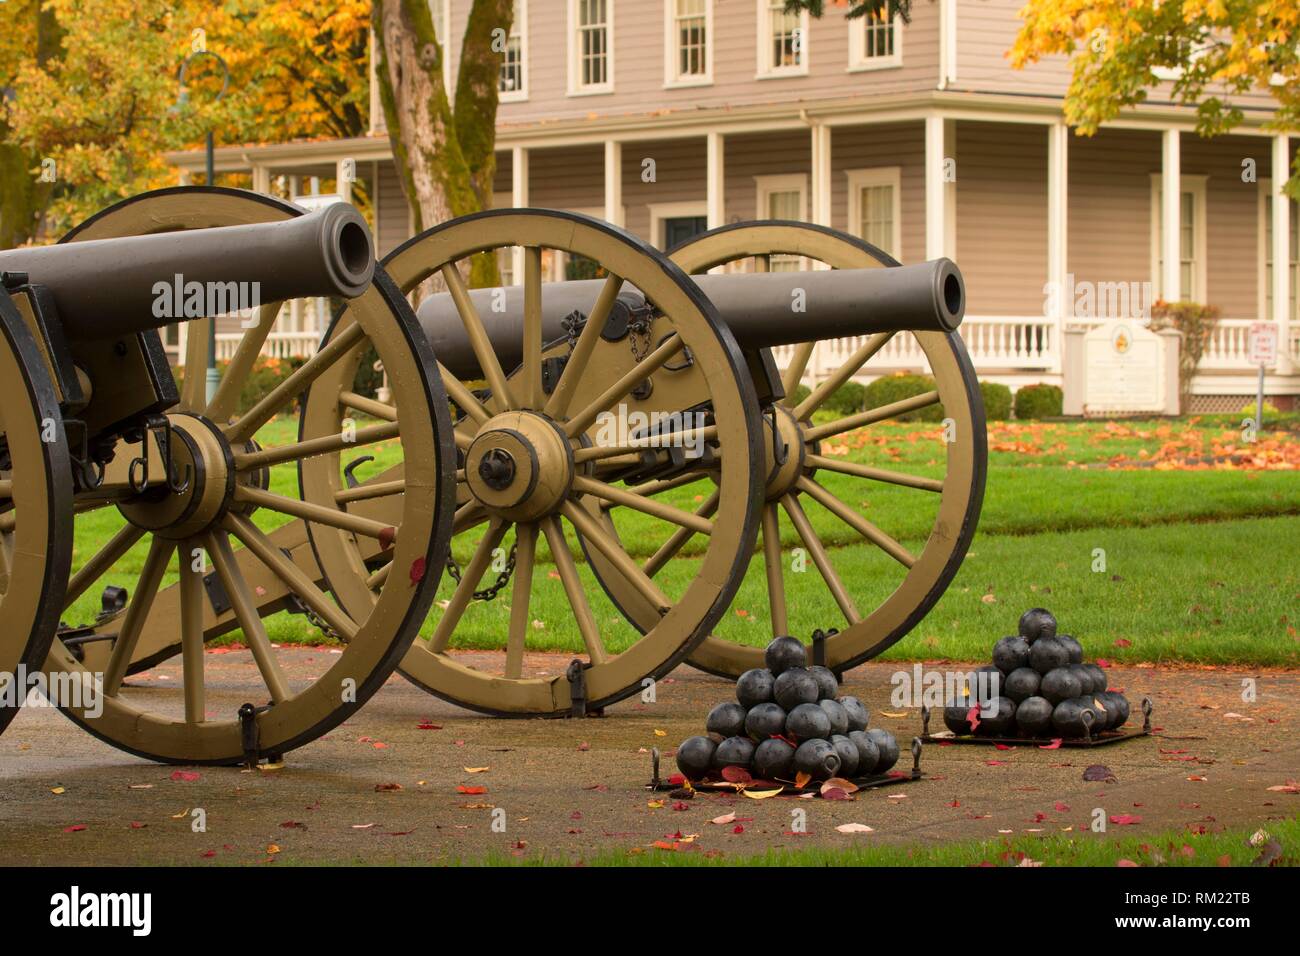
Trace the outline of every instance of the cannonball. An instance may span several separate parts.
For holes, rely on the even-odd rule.
[[[866,732],[859,730],[853,730],[847,735],[850,741],[854,743],[858,751],[857,775],[862,776],[867,776],[875,773],[880,760],[880,751],[875,740]]]
[[[718,745],[713,755],[713,766],[719,770],[730,765],[748,769],[751,764],[755,747],[754,743],[748,737],[734,736],[728,738]]]
[[[1014,732],[1016,705],[1010,698],[1002,696],[987,702],[981,707],[980,722],[975,732],[979,735],[998,737],[1008,736]]]
[[[1067,664],[1067,670],[1077,678],[1081,687],[1081,696],[1087,696],[1094,693],[1100,693],[1104,688],[1095,687],[1096,681],[1094,672],[1082,664],[1076,663]]]
[[[1020,733],[1028,737],[1043,738],[1051,735],[1054,705],[1042,696],[1032,696],[1019,703],[1016,712],[1016,724]]]
[[[1068,657],[1068,649],[1054,637],[1043,636],[1032,644],[1029,655],[1029,665],[1041,675],[1045,675],[1054,669],[1066,666],[1069,662]]]
[[[869,711],[855,696],[844,696],[839,698],[839,702],[844,708],[848,717],[850,731],[865,730],[869,723]]]
[[[1091,725],[1096,722],[1096,716],[1086,700],[1076,697],[1061,702],[1055,705],[1052,717],[1053,730],[1062,737],[1081,738],[1089,735]]]
[[[1130,704],[1127,698],[1122,694],[1118,692],[1109,692],[1114,694],[1114,699],[1117,705],[1119,717],[1111,729],[1115,729],[1123,725],[1129,719],[1130,713]]]
[[[736,685],[736,696],[741,706],[749,709],[761,703],[769,702],[774,700],[773,694],[775,679],[767,669],[756,668],[744,672],[738,679]]]
[[[789,712],[786,722],[786,735],[792,740],[798,742],[813,739],[822,739],[829,738],[831,731],[830,720],[826,713],[818,704],[804,703],[797,706]]]
[[[1094,693],[1099,693],[1108,689],[1108,683],[1109,679],[1105,670],[1095,663],[1087,663],[1082,665],[1089,670],[1093,675],[1093,681]]]
[[[774,676],[778,676],[787,670],[796,667],[805,668],[807,658],[804,646],[799,640],[791,636],[779,636],[772,640],[768,645],[765,651],[765,661],[767,668]]]
[[[877,746],[879,758],[873,772],[880,775],[892,768],[899,758],[899,748],[896,740],[892,734],[880,728],[876,728],[865,731]]]
[[[755,749],[752,764],[753,773],[762,779],[791,778],[796,748],[784,740],[769,738],[759,743]]]
[[[744,732],[757,743],[785,733],[787,713],[775,702],[767,702],[758,705],[751,709],[745,717]]]
[[[1019,634],[1027,640],[1031,645],[1042,637],[1055,637],[1057,630],[1057,621],[1050,611],[1043,608],[1033,608],[1028,610],[1021,616],[1019,624]]]
[[[969,712],[973,706],[978,706],[968,697],[945,707],[943,713],[943,720],[947,729],[958,735],[966,735],[972,733],[969,717]]]
[[[704,736],[693,736],[680,743],[676,753],[676,762],[679,769],[686,778],[693,780],[701,779],[712,766],[713,758],[718,744]]]
[[[717,705],[709,713],[706,719],[706,731],[719,733],[725,738],[737,736],[744,732],[746,717],[746,709],[736,702],[725,702]]]
[[[839,775],[846,777],[853,777],[858,774],[859,754],[857,747],[847,736],[840,734],[835,734],[829,739],[840,760],[840,766]]]
[[[1029,643],[1021,636],[1009,636],[1001,639],[994,645],[993,651],[992,662],[1002,674],[1008,674],[1027,665],[1029,653]]]
[[[1083,648],[1079,641],[1072,636],[1068,635],[1058,634],[1057,638],[1067,649],[1069,664],[1082,664],[1083,660]]]
[[[837,775],[840,769],[840,759],[835,749],[827,739],[809,739],[800,744],[795,753],[794,765],[797,772],[807,774],[814,779],[827,779]]]
[[[829,717],[832,735],[843,735],[849,732],[849,721],[847,711],[837,700],[823,699],[817,703]]]
[[[1067,666],[1061,666],[1050,671],[1042,677],[1039,694],[1055,706],[1065,700],[1081,696],[1083,689],[1079,679]]]
[[[817,703],[819,692],[817,682],[807,670],[801,667],[793,667],[783,671],[775,680],[773,694],[776,702],[789,712],[802,703]]]
[[[1106,692],[1096,694],[1084,693],[1079,699],[1089,701],[1087,705],[1093,710],[1096,716],[1096,721],[1092,728],[1092,733],[1097,734],[1111,728],[1118,716],[1116,704],[1111,700]]]
[[[1022,666],[1009,673],[1003,683],[1003,691],[1005,695],[1018,704],[1028,698],[1038,694],[1041,680],[1039,673],[1028,666]]]
[[[819,699],[834,699],[838,696],[839,683],[834,674],[829,668],[819,665],[814,665],[807,668],[808,672],[817,682],[819,690]]]

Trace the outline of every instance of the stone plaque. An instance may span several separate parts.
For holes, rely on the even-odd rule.
[[[1084,414],[1104,412],[1164,412],[1164,343],[1160,337],[1137,323],[1120,321],[1105,323],[1089,331],[1084,337],[1085,384],[1084,395]]]

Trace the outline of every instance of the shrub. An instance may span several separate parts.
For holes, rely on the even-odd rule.
[[[823,408],[841,415],[848,415],[863,410],[866,396],[866,391],[863,385],[851,381],[845,383],[833,392],[824,403]]]
[[[1256,418],[1256,402],[1252,401],[1245,406],[1241,408],[1238,414],[1247,417]],[[1264,413],[1266,416],[1275,417],[1280,414],[1279,410],[1271,403],[1266,400],[1264,402]]]
[[[1179,353],[1180,411],[1185,411],[1190,408],[1191,384],[1210,338],[1220,317],[1220,310],[1216,307],[1190,302],[1176,302],[1170,303],[1159,300],[1152,306],[1150,329],[1155,331],[1165,328],[1174,328],[1183,334]]]
[[[269,357],[259,357],[255,362],[241,389],[237,407],[239,413],[246,411],[304,363],[307,358],[297,357],[284,359]],[[173,371],[178,390],[182,389],[187,367],[174,367]],[[220,360],[217,364],[218,372],[224,377],[230,362]],[[196,374],[206,377],[206,368],[196,370]]]
[[[929,376],[902,373],[877,378],[864,389],[864,408],[875,408],[928,392],[937,388],[934,379]],[[941,405],[936,404],[896,417],[896,421],[918,421],[937,422],[943,419],[944,413]]]
[[[798,384],[789,398],[790,407],[794,407],[798,405],[811,394],[811,390],[807,385]]]
[[[1014,411],[1016,419],[1037,419],[1061,416],[1063,407],[1063,391],[1059,386],[1042,383],[1024,386],[1016,392],[1014,402]]]
[[[997,421],[1007,420],[1011,417],[1012,401],[1012,393],[1008,386],[998,383],[980,381],[979,386],[983,401],[986,420]]]

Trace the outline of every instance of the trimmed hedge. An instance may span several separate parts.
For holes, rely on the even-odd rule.
[[[1008,386],[998,383],[980,381],[979,386],[983,401],[986,419],[990,421],[1003,421],[1011,418],[1012,404],[1012,393]]]
[[[268,357],[259,357],[255,362],[241,390],[237,408],[237,412],[241,413],[247,410],[305,363],[306,358],[299,357],[284,359]],[[178,390],[183,388],[186,367],[173,367],[173,373],[176,380]],[[217,365],[218,372],[224,376],[229,363],[221,360]],[[200,369],[199,374],[206,376],[206,369]]]
[[[864,388],[864,408],[875,408],[935,390],[936,384],[932,377],[912,374],[898,374],[880,377]],[[896,421],[915,421],[938,422],[943,421],[944,413],[942,405],[935,404],[897,417]]]
[[[1063,407],[1063,391],[1059,386],[1042,383],[1024,386],[1016,392],[1014,402],[1014,412],[1017,419],[1029,420],[1061,416]]]
[[[831,394],[823,406],[826,410],[843,415],[853,414],[865,408],[866,391],[865,387],[858,383],[850,381],[844,384]]]

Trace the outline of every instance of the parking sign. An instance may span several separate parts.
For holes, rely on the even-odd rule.
[[[1262,322],[1255,322],[1250,326],[1249,341],[1249,361],[1251,365],[1268,366],[1275,364],[1277,357],[1277,327],[1274,323]]]

